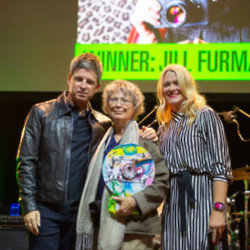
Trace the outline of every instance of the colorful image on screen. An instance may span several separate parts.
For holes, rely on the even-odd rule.
[[[86,52],[91,52],[99,56],[104,66],[104,72],[103,79],[117,79],[115,78],[134,80],[157,80],[162,70],[166,65],[174,63],[182,64],[189,69],[197,80],[250,80],[249,72],[250,68],[249,58],[250,48],[250,24],[248,14],[250,1],[245,0],[131,0],[79,0],[78,25],[77,42],[75,48],[76,55]]]

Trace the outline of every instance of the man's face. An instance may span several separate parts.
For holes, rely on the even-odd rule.
[[[75,71],[73,75],[69,78],[67,83],[69,87],[69,101],[74,103],[70,103],[76,106],[83,107],[87,105],[87,104],[97,91],[99,87],[97,80],[97,75],[93,70],[89,70],[80,68]]]

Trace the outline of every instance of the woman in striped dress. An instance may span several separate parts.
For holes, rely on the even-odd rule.
[[[171,175],[170,194],[164,205],[163,214],[163,226],[162,249],[179,250],[183,249],[188,250],[199,250],[208,248],[208,233],[211,232],[213,245],[220,238],[225,228],[225,207],[228,183],[232,177],[229,152],[222,122],[213,109],[206,105],[205,98],[198,93],[193,79],[189,71],[182,66],[178,65],[169,65],[164,70],[158,83],[157,88],[159,103],[159,107],[157,111],[157,118],[160,125],[159,133],[159,137],[161,145],[161,151],[166,160],[166,164],[169,168]]]

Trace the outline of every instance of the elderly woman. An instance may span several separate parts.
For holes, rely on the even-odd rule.
[[[225,227],[225,210],[228,182],[232,177],[229,153],[227,142],[222,122],[214,110],[206,105],[206,99],[197,92],[195,83],[191,75],[187,69],[180,65],[169,65],[163,71],[157,87],[159,103],[160,103],[157,113],[158,122],[161,126],[159,132],[160,136],[161,150],[171,174],[170,183],[170,194],[164,207],[163,215],[165,215],[164,224],[164,236],[162,240],[162,249],[180,250],[181,249],[207,249],[210,235],[210,240],[215,244],[220,237]]]
[[[153,142],[142,139],[138,136],[139,132],[138,126],[135,120],[137,116],[143,112],[144,108],[143,103],[144,97],[138,88],[133,84],[126,81],[116,80],[105,87],[103,94],[103,110],[109,115],[113,122],[113,126],[107,132],[95,153],[90,163],[86,182],[81,199],[77,223],[77,249],[92,249],[96,248],[108,250],[109,249],[153,249],[153,244],[152,240],[155,234],[160,234],[160,225],[157,210],[168,190],[168,170],[163,159],[160,154],[158,145]],[[131,197],[113,197],[119,204],[119,208],[114,216],[107,211],[111,193],[105,185],[103,179],[101,172],[104,159],[110,150],[119,145],[129,144],[130,143],[136,144],[146,149],[150,154],[155,164],[155,177],[152,185],[148,186],[142,191],[135,194]],[[90,205],[97,203],[98,200],[101,200],[100,216],[99,223],[94,223],[90,210],[92,209]],[[133,211],[139,211],[139,215],[134,215]]]

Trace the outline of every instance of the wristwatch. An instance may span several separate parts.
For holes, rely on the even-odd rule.
[[[214,202],[212,208],[216,210],[217,211],[224,211],[225,207],[225,204],[221,202]]]

